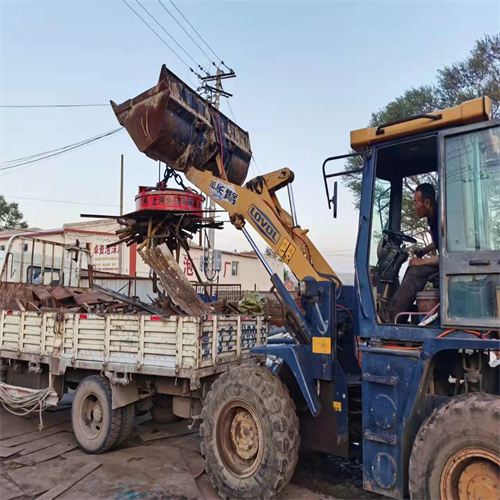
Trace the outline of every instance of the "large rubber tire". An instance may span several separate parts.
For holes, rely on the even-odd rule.
[[[158,394],[153,397],[153,405],[150,410],[150,413],[154,421],[159,424],[169,424],[180,420],[173,412],[173,397],[169,395]]]
[[[118,436],[116,442],[114,446],[117,447],[124,443],[130,436],[133,429],[134,422],[135,416],[135,403],[132,403],[121,408],[122,414],[121,424]]]
[[[76,391],[72,407],[72,424],[75,437],[80,447],[88,454],[97,454],[105,452],[115,445],[120,431],[122,415],[122,409],[112,410],[111,386],[108,378],[101,376],[94,375],[85,378],[80,383]]]
[[[278,495],[290,480],[296,467],[300,442],[299,433],[299,422],[293,401],[282,381],[263,366],[242,367],[223,373],[209,391],[201,414],[203,422],[199,429],[202,438],[201,451],[205,458],[205,466],[212,484],[222,498],[270,499]]]
[[[490,471],[490,477],[494,477],[500,463],[500,397],[483,393],[474,393],[456,397],[433,412],[421,427],[414,442],[409,465],[409,486],[411,500],[448,500],[458,497],[458,488],[468,487],[464,483],[467,475],[471,478],[471,473],[463,474],[467,467],[476,464],[479,470],[484,471],[486,466]],[[452,495],[443,492],[446,484],[452,485],[456,492]],[[483,477],[479,481],[484,489],[486,483]],[[490,488],[492,480],[488,480]]]

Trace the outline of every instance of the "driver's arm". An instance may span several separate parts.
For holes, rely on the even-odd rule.
[[[431,257],[423,259],[424,258],[414,258],[410,259],[409,263],[409,267],[421,265],[438,265],[439,263],[439,257],[440,256],[436,255]]]
[[[436,248],[434,242],[431,242],[431,243],[420,250],[419,251],[417,254],[419,257],[425,255],[434,250],[436,250]]]

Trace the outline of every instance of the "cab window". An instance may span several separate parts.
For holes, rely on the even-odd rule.
[[[452,326],[458,325],[476,328],[498,326],[500,319],[500,129],[498,126],[446,137],[444,141],[446,244],[446,251],[443,257],[443,269],[445,277],[445,286],[442,299],[445,324]]]

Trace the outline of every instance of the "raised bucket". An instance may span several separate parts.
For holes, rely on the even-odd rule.
[[[165,163],[175,170],[184,171],[191,166],[201,170],[209,170],[218,175],[216,156],[222,156],[225,171],[228,181],[242,186],[246,178],[251,158],[249,135],[242,129],[199,95],[163,65],[160,74],[158,84],[134,98],[126,101],[119,105],[111,101],[111,105],[120,124],[124,126],[139,150],[151,158]]]

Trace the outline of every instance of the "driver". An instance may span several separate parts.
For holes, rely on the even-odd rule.
[[[431,243],[417,252],[417,258],[410,259],[407,271],[400,286],[393,297],[389,311],[389,322],[393,323],[398,314],[408,310],[415,300],[417,292],[422,291],[428,281],[438,287],[439,281],[439,257],[436,255],[423,259],[422,257],[430,252],[439,248],[438,241],[438,212],[434,187],[429,183],[423,183],[418,186],[414,194],[414,204],[416,215],[420,218],[426,217],[432,239]]]

